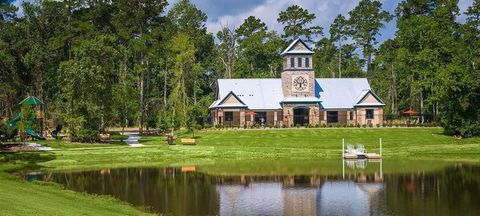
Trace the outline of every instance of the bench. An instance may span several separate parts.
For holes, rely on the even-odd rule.
[[[101,141],[106,141],[111,140],[111,135],[109,134],[99,134],[99,137]]]
[[[182,144],[185,145],[196,145],[196,140],[194,139],[186,138],[182,138],[181,141]]]

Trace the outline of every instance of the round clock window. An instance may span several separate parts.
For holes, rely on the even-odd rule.
[[[307,89],[308,85],[308,80],[302,76],[299,76],[295,78],[293,82],[293,87],[294,85],[295,90],[299,91],[303,91]]]

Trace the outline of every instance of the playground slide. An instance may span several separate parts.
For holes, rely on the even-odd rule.
[[[63,137],[59,136],[59,132],[61,131],[62,127],[62,125],[58,124],[55,130],[50,133],[52,137],[53,137],[58,140],[59,139],[60,139]]]
[[[11,132],[7,134],[6,139],[12,139],[17,135],[18,131],[17,129],[14,129],[14,127],[17,123],[17,122],[21,120],[22,116],[22,112],[19,112],[16,117],[12,118],[8,123],[8,128]],[[28,126],[29,125],[31,125],[34,120],[30,119],[27,120],[27,127],[25,131],[27,135],[28,135],[39,140],[45,140],[45,137],[41,136],[43,135],[38,134],[32,129]]]
[[[20,112],[16,115],[18,116],[16,116],[10,120],[9,119],[8,125],[8,129],[12,129],[17,122],[21,120],[22,114],[22,112]]]
[[[25,131],[27,135],[28,135],[36,139],[41,140],[45,140],[46,138],[41,135],[36,133],[33,129],[29,128],[28,127]]]

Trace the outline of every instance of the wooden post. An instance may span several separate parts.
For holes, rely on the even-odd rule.
[[[345,141],[344,143],[345,139],[343,137],[342,142],[342,159],[345,158],[344,155],[344,147]]]
[[[380,157],[382,157],[382,138],[380,138],[379,142],[380,140]]]

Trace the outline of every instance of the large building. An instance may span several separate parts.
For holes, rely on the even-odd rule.
[[[371,88],[366,78],[315,78],[315,73],[312,68],[312,58],[313,52],[302,40],[297,39],[282,52],[283,60],[283,71],[280,79],[218,79],[218,98],[209,106],[212,124],[230,126],[250,126],[256,124],[263,124],[273,126],[282,126],[291,127],[301,125],[352,124],[358,125],[383,124],[383,110],[384,104]]]

